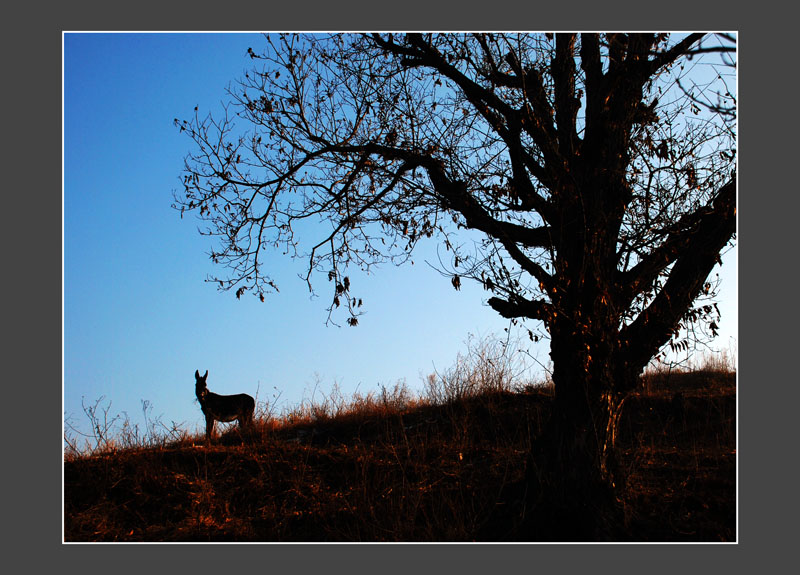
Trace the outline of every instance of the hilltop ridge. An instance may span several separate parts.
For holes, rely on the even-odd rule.
[[[323,405],[281,420],[261,418],[252,432],[243,436],[234,426],[207,445],[199,435],[163,445],[67,457],[64,463],[64,541],[488,541],[547,540],[547,525],[521,527],[532,496],[525,492],[524,478],[531,439],[542,429],[553,394],[549,387],[529,387],[516,390],[485,390],[437,403],[412,398],[401,389],[331,407]],[[650,376],[625,402],[616,451],[627,476],[618,498],[626,516],[623,531],[608,535],[618,541],[736,541],[736,373],[697,371]]]

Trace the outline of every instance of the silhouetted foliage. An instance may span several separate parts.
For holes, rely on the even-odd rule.
[[[197,144],[186,160],[183,190],[176,195],[176,208],[197,211],[221,244],[210,256],[230,273],[216,280],[222,288],[263,295],[277,289],[264,264],[268,249],[307,259],[309,288],[314,271],[325,273],[333,286],[331,310],[341,307],[349,312],[348,322],[355,326],[362,301],[352,294],[347,268],[406,262],[420,239],[434,237],[452,253],[451,284],[458,290],[464,280],[478,281],[489,293],[488,304],[505,318],[540,321],[550,336],[556,394],[552,420],[541,444],[550,446],[530,466],[533,481],[543,473],[561,477],[564,491],[553,499],[583,501],[567,494],[577,492],[593,497],[597,485],[614,485],[614,462],[609,460],[622,400],[652,357],[665,345],[687,345],[675,339],[679,330],[702,324],[715,333],[718,313],[714,305],[694,306],[698,297],[714,292],[709,274],[736,230],[735,80],[735,37],[692,33],[673,40],[668,34],[348,34],[266,36],[266,51],[248,50],[257,66],[229,91],[231,100],[222,117],[200,116],[175,124]],[[465,228],[482,234],[479,244],[462,240]]]

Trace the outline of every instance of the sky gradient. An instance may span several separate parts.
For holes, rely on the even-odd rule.
[[[263,47],[264,39],[257,34],[65,34],[63,48],[63,413],[79,427],[87,426],[80,402],[91,405],[102,396],[111,402],[110,414],[127,413],[133,422],[141,422],[142,399],[152,404],[152,415],[194,431],[202,426],[202,415],[194,397],[194,370],[209,371],[208,387],[216,393],[248,393],[270,403],[279,396],[277,411],[328,393],[336,382],[344,393],[378,391],[404,379],[411,389],[421,389],[423,376],[451,366],[469,334],[501,336],[508,323],[485,304],[486,293],[467,282],[459,292],[425,261],[436,262],[436,243],[421,244],[413,265],[381,267],[369,277],[353,274],[354,292],[363,298],[366,311],[356,328],[325,326],[328,293],[323,277],[317,283],[321,297],[311,298],[303,279],[304,263],[276,255],[270,258],[270,272],[282,290],[262,303],[248,294],[240,300],[203,280],[215,271],[207,255],[213,243],[197,233],[198,222],[191,213],[183,218],[171,207],[173,190],[180,188],[183,158],[193,145],[173,126],[173,119],[188,119],[197,105],[201,114],[219,112],[228,85],[244,74],[251,64],[246,49]],[[735,249],[723,257],[722,278],[720,334],[713,347],[734,353],[738,328]],[[544,365],[549,361],[546,342],[528,349]],[[534,364],[530,378],[544,378]]]

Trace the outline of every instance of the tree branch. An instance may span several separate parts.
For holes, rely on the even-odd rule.
[[[693,212],[684,216],[675,227],[675,231],[671,233],[664,242],[628,271],[620,274],[618,285],[623,286],[620,295],[619,305],[627,306],[635,297],[649,288],[655,280],[659,273],[674,262],[687,251],[701,229],[709,228],[711,222],[716,221],[735,208],[736,179],[734,178],[720,189],[718,196],[714,201],[712,207],[704,211]]]
[[[541,183],[550,188],[554,181],[545,168],[526,152],[520,141],[521,128],[529,133],[549,163],[557,166],[557,140],[552,121],[553,111],[548,104],[541,78],[533,71],[526,73],[521,85],[524,93],[528,86],[533,90],[528,98],[536,108],[533,112],[527,107],[522,111],[517,111],[504,101],[493,91],[485,88],[468,77],[448,62],[444,56],[418,34],[409,34],[409,43],[417,50],[407,47],[399,47],[396,43],[383,40],[379,35],[373,35],[373,39],[380,47],[409,57],[404,61],[407,66],[428,66],[454,82],[477,111],[506,143],[513,161],[520,161]],[[521,185],[519,190],[524,192],[538,208],[546,208],[546,203],[530,185]],[[519,180],[520,174],[515,169],[515,174]],[[546,220],[549,214],[541,213]]]
[[[570,159],[574,158],[574,151],[577,146],[578,140],[576,129],[576,121],[580,100],[575,97],[575,65],[574,48],[576,38],[575,34],[556,34],[556,53],[552,65],[555,95],[555,110],[559,150],[560,155],[564,158]]]
[[[529,300],[519,296],[515,296],[506,300],[495,297],[490,298],[487,303],[503,317],[510,319],[517,318],[524,318],[540,320],[546,323],[549,322],[552,310],[551,304],[537,300]]]
[[[635,321],[621,330],[620,336],[630,362],[635,365],[643,365],[668,341],[680,319],[701,292],[708,276],[718,260],[721,251],[735,233],[736,227],[736,205],[735,198],[736,178],[723,187],[714,203],[714,210],[702,218],[679,256],[675,260],[674,265],[664,286],[649,306],[641,312]]]
[[[688,36],[676,44],[668,50],[659,54],[648,63],[647,75],[651,75],[664,66],[673,62],[683,55],[687,54],[689,48],[694,44],[702,39],[706,35],[702,33],[695,33]]]

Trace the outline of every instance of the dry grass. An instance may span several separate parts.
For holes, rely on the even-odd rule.
[[[278,415],[262,412],[254,431],[244,436],[234,426],[208,446],[201,437],[146,438],[144,445],[121,445],[109,440],[89,453],[69,452],[64,461],[65,541],[494,541],[527,539],[520,528],[525,510],[524,474],[530,442],[544,424],[552,397],[552,388],[513,384],[513,378],[484,372],[483,384],[464,388],[463,382],[475,381],[474,356],[460,359],[458,368],[429,378],[426,397],[415,397],[402,383],[379,392],[345,398],[338,390]],[[721,370],[646,374],[642,389],[626,400],[617,448],[628,478],[619,495],[625,509],[626,525],[620,540],[657,541],[735,541],[736,445],[735,374]]]

